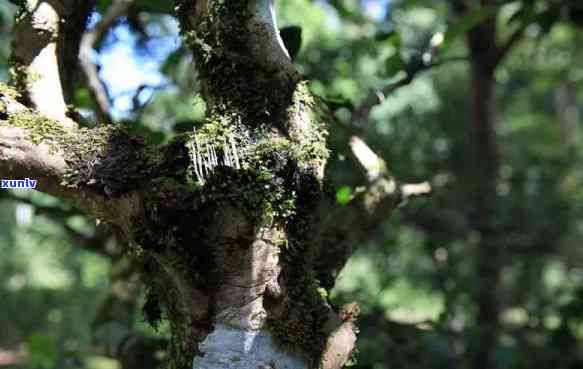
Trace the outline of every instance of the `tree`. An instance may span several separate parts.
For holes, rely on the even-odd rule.
[[[402,185],[392,178],[384,162],[360,138],[353,136],[349,144],[369,183],[344,204],[336,204],[327,193],[325,167],[327,158],[326,131],[303,77],[297,72],[280,37],[271,0],[253,0],[237,2],[179,0],[176,5],[184,42],[193,53],[207,107],[204,123],[198,130],[178,136],[161,148],[146,141],[127,126],[108,124],[105,104],[99,104],[100,125],[89,129],[72,107],[72,88],[78,79],[77,58],[80,47],[84,71],[96,101],[103,102],[84,48],[94,43],[82,33],[94,3],[90,1],[68,0],[62,3],[22,0],[15,27],[10,86],[1,87],[0,174],[4,177],[37,178],[39,190],[72,202],[87,214],[111,226],[127,242],[127,251],[142,266],[148,291],[144,315],[154,326],[162,316],[169,321],[172,335],[169,350],[170,368],[248,368],[252,367],[341,368],[351,356],[356,339],[354,321],[358,308],[351,304],[335,312],[324,295],[358,243],[400,203],[408,197],[429,192],[428,184]],[[110,11],[123,13],[125,0],[114,3]]]

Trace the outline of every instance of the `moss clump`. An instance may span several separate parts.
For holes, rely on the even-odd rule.
[[[10,84],[17,93],[15,97],[20,101],[25,98],[26,92],[33,83],[41,78],[39,74],[30,72],[27,67],[23,64],[21,60],[13,56],[9,61],[9,78]]]
[[[0,82],[0,95],[6,96],[13,99],[17,99],[20,97],[20,93],[14,88],[10,86],[5,83]]]
[[[67,161],[71,169],[67,174],[63,183],[71,187],[78,187],[82,186],[102,192],[111,198],[141,187],[147,181],[152,170],[158,167],[157,158],[141,136],[134,135],[127,126],[119,126],[109,125],[92,129],[82,128],[76,132],[73,139],[63,143]]]
[[[314,267],[316,246],[313,242],[315,231],[314,227],[316,210],[324,195],[320,179],[312,174],[303,177],[300,189],[298,191],[295,212],[287,227],[288,237],[288,247],[284,249],[281,256],[284,268],[282,272],[288,297],[283,308],[284,313],[275,315],[269,318],[268,324],[276,339],[282,348],[303,353],[311,360],[312,367],[317,367],[326,343],[326,336],[324,328],[329,316],[329,307],[325,298],[321,292],[321,286],[315,275]]]
[[[326,344],[326,335],[323,330],[328,318],[329,308],[318,290],[319,286],[309,267],[302,268],[299,263],[292,263],[294,270],[288,269],[291,274],[287,280],[294,280],[288,291],[289,298],[284,307],[285,312],[282,316],[268,319],[268,327],[282,349],[300,353],[306,356],[311,362],[311,367],[316,367]]]
[[[129,127],[121,125],[112,125],[90,129],[84,128],[75,130],[63,128],[59,122],[36,114],[28,110],[8,115],[7,124],[25,129],[28,133],[31,141],[35,144],[45,143],[49,145],[50,149],[62,151],[68,167],[62,182],[65,185],[74,188],[84,187],[106,195],[110,197],[115,197],[140,187],[151,178],[172,169],[162,163],[164,159],[159,153],[158,149],[146,144],[142,137],[133,133]]]

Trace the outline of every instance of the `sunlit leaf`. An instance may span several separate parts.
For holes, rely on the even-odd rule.
[[[345,205],[352,199],[353,195],[353,190],[351,187],[347,186],[343,186],[337,191],[336,196],[336,201],[338,204]]]

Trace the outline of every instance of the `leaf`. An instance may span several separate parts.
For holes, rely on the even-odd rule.
[[[78,107],[83,108],[93,109],[94,108],[94,104],[92,100],[88,89],[83,87],[81,88],[76,89],[74,96],[75,105]]]
[[[284,44],[292,60],[296,58],[301,48],[302,40],[302,31],[301,27],[297,26],[287,26],[280,29],[280,34]]]
[[[400,35],[398,32],[394,32],[386,39],[386,43],[398,49],[401,48],[402,44],[402,40]]]
[[[56,338],[45,334],[37,333],[33,333],[27,340],[26,344],[29,354],[29,362],[32,367],[42,369],[49,369],[54,367],[58,359],[58,350]]]
[[[353,190],[351,187],[347,186],[343,186],[337,191],[336,196],[336,202],[341,205],[345,205],[349,203],[352,200],[353,196]]]

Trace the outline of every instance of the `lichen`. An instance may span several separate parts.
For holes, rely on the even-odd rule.
[[[29,134],[31,141],[35,144],[39,144],[42,142],[51,143],[54,148],[54,144],[60,144],[66,142],[69,133],[61,127],[59,123],[53,120],[36,114],[28,110],[22,110],[24,111],[17,112],[8,116],[8,123],[13,126],[26,129]]]
[[[20,97],[20,93],[14,88],[5,83],[1,82],[0,83],[0,94],[4,96],[6,96],[13,99],[16,99]]]

